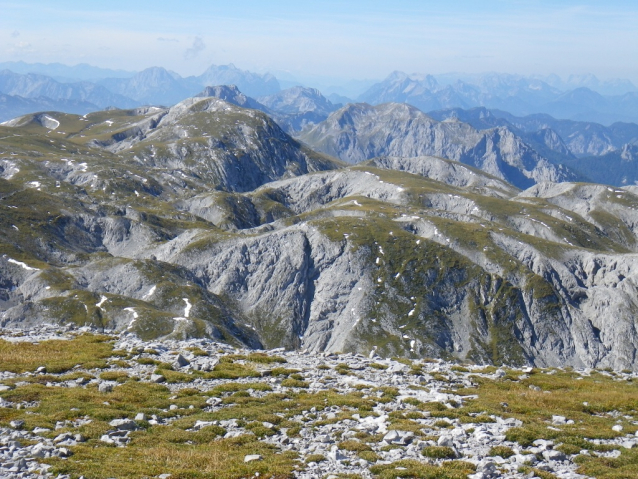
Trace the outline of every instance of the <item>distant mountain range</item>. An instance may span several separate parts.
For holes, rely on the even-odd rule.
[[[452,118],[468,123],[479,129],[507,126],[518,129],[525,136],[530,138],[529,134],[538,135],[539,132],[552,130],[558,134],[564,145],[558,147],[561,153],[565,153],[564,146],[572,154],[577,157],[602,155],[619,149],[629,143],[638,143],[638,124],[617,122],[609,126],[604,126],[598,123],[590,122],[581,122],[570,120],[558,120],[547,114],[536,114],[523,117],[518,117],[500,110],[492,110],[481,107],[466,110],[456,108],[428,112],[429,116],[441,121]]]
[[[18,96],[7,95],[0,93],[0,110],[2,113],[0,120],[7,120],[13,118],[35,111],[61,111],[83,115],[98,109],[94,104],[78,100],[54,100],[45,97],[31,98],[25,98]]]
[[[626,91],[622,94],[605,96],[586,87],[565,91],[553,87],[539,79],[503,74],[492,74],[480,76],[472,83],[459,80],[449,84],[440,84],[433,75],[409,75],[402,72],[395,71],[384,80],[376,84],[359,96],[358,101],[375,105],[388,102],[408,103],[424,111],[452,108],[461,108],[466,109],[481,106],[489,108],[504,110],[516,115],[527,115],[535,113],[546,113],[558,118],[609,124],[618,121],[638,121],[638,92],[629,81],[623,84],[632,91]]]
[[[0,121],[8,120],[18,115],[51,109],[51,104],[56,103],[61,111],[76,113],[101,110],[107,107],[128,108],[145,105],[162,105],[169,106],[198,93],[206,86],[233,84],[247,94],[255,97],[274,94],[281,90],[276,78],[268,74],[263,75],[241,70],[232,65],[219,66],[213,65],[200,75],[183,78],[178,74],[159,67],[148,68],[138,73],[132,73],[98,69],[84,65],[73,67],[66,67],[57,64],[49,65],[34,64],[32,70],[53,72],[57,78],[39,73],[29,72],[29,65],[18,62],[0,64],[26,73],[18,73],[9,69],[0,70],[0,93],[14,97],[32,100],[26,103],[19,98],[15,98],[10,102],[21,107],[0,108]],[[80,78],[99,76],[95,81],[80,81],[70,82],[67,76],[75,74]],[[66,99],[84,103],[80,111],[72,102],[65,108]],[[101,77],[109,74],[116,75],[111,77]]]
[[[21,61],[16,62],[0,62],[0,70],[9,70],[15,73],[22,74],[34,73],[51,77],[56,80],[62,82],[95,81],[106,78],[128,78],[134,76],[137,72],[101,68],[89,65],[84,63],[73,66],[69,66],[58,63],[45,64],[41,63],[28,63]]]
[[[131,108],[138,105],[135,101],[125,96],[115,93],[104,87],[91,82],[61,83],[47,76],[31,73],[22,75],[4,69],[0,74],[0,92],[10,95],[33,99],[46,98],[53,101],[68,100],[82,101],[94,105],[99,109],[117,105],[124,107]]]
[[[317,90],[309,96],[322,96],[316,110],[322,114],[329,113],[340,104],[363,102],[375,105],[387,102],[407,103],[424,111],[458,108],[467,109],[480,106],[505,111],[518,116],[543,113],[557,118],[594,122],[609,125],[615,122],[638,122],[638,88],[630,81],[621,79],[602,81],[592,75],[571,75],[565,81],[556,75],[542,76],[528,76],[494,73],[476,75],[456,74],[432,75],[408,74],[396,71],[384,80],[373,85],[355,99],[335,94],[335,87],[328,88],[329,96],[325,97]],[[152,67],[139,72],[105,69],[83,64],[73,66],[18,62],[0,62],[0,71],[12,77],[8,85],[0,85],[0,93],[34,99],[44,95],[51,100],[74,99],[91,103],[99,110],[106,105],[121,108],[150,104],[168,106],[195,95],[207,86],[235,85],[246,95],[256,98],[278,95],[282,88],[279,82],[272,74],[259,74],[239,69],[233,65],[213,65],[198,76],[183,77],[176,73],[160,67]],[[310,108],[302,112],[306,116],[291,124],[291,128],[299,129],[310,122],[316,122],[319,117],[313,117]],[[283,95],[300,95],[294,88],[305,88],[297,85]],[[0,120],[8,119],[8,112],[0,109]],[[310,89],[306,88],[301,95],[307,97]],[[70,88],[65,90],[60,84],[70,84]],[[278,101],[276,96],[270,101]]]

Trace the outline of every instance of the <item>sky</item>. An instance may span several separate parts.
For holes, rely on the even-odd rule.
[[[133,1],[40,0],[0,1],[0,62],[13,61],[73,64],[86,63],[105,68],[139,71],[151,66],[163,66],[184,76],[200,74],[212,64],[234,64],[239,68],[260,72],[272,71],[278,78],[322,78],[328,81],[382,79],[395,70],[422,74],[502,72],[527,75],[555,73],[561,75],[593,73],[601,79],[626,78],[638,85],[638,0],[552,0],[456,0],[439,1],[421,0],[367,1],[241,0],[224,1],[178,0]]]

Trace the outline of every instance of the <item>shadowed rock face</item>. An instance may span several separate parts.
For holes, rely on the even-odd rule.
[[[444,157],[468,164],[520,187],[528,187],[539,181],[564,181],[577,178],[567,168],[551,164],[505,126],[484,130],[476,130],[468,124],[457,121],[438,122],[434,120],[415,108],[402,104],[385,104],[373,107],[365,103],[347,106],[335,112],[326,120],[301,134],[300,139],[319,151],[338,157],[350,164],[380,156],[414,157],[428,155]]]
[[[608,126],[592,122],[556,119],[546,114],[536,114],[520,117],[501,110],[491,110],[480,107],[467,110],[456,108],[428,112],[428,115],[440,121],[453,118],[470,124],[477,129],[487,129],[502,126],[506,126],[513,129],[535,148],[540,144],[546,146],[549,150],[559,154],[558,162],[564,162],[575,159],[571,155],[578,157],[595,156],[601,156],[611,152],[624,149],[624,145],[636,143],[638,136],[638,124],[618,122]]]
[[[495,175],[462,163],[431,156],[384,156],[349,168],[292,140],[263,113],[239,107],[216,98],[195,98],[172,107],[98,112],[82,117],[51,112],[20,118],[0,128],[0,325],[64,322],[127,329],[148,338],[207,336],[239,345],[369,353],[374,347],[383,356],[437,356],[491,363],[594,366],[636,369],[636,314],[638,199],[633,187],[615,188],[595,184],[542,182],[522,191]],[[465,135],[484,138],[504,146],[518,141],[497,129],[480,132],[464,124],[432,122],[432,132],[455,132],[461,154]],[[401,110],[412,123],[426,121],[410,108]],[[520,159],[521,171],[533,171],[539,164]]]

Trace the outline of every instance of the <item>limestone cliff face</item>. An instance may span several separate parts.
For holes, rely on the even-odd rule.
[[[300,139],[319,151],[335,156],[350,163],[354,163],[380,156],[415,157],[429,155],[455,160],[473,166],[523,189],[541,181],[564,181],[576,178],[567,168],[554,165],[540,155],[509,129],[505,127],[498,127],[486,130],[477,130],[468,124],[457,121],[441,122],[434,120],[415,108],[405,104],[389,103],[372,107],[366,104],[349,105],[333,113],[323,122],[302,133]]]

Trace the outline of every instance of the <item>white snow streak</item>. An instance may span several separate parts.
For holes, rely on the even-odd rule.
[[[6,260],[10,263],[15,264],[21,267],[26,270],[31,271],[37,271],[40,269],[36,268],[30,267],[26,264],[10,258],[10,259]]]
[[[155,285],[153,286],[152,286],[148,293],[145,295],[144,295],[142,299],[144,299],[148,298],[152,296],[156,290],[156,285]]]
[[[100,300],[97,304],[96,302],[96,307],[100,308],[101,310],[102,305],[108,300],[106,296],[102,295]]]
[[[186,306],[184,312],[184,317],[187,318],[189,317],[190,311],[192,307],[191,303],[189,302],[188,298],[183,298],[183,300],[186,304]]]

